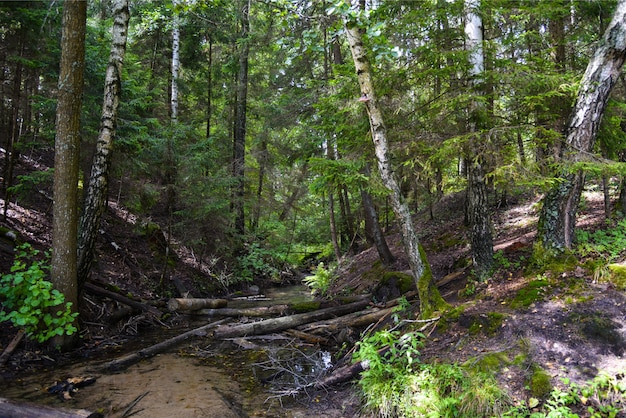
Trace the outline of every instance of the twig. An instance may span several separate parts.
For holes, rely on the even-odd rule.
[[[8,360],[13,352],[17,347],[24,337],[25,333],[23,329],[19,329],[17,333],[13,339],[2,353],[0,356],[0,365],[5,365]]]
[[[144,409],[141,409],[132,413],[129,412],[144,398],[144,397],[150,393],[149,391],[148,391],[144,393],[135,398],[129,405],[125,410],[123,414],[122,413],[122,418],[127,418],[138,413],[142,411]]]

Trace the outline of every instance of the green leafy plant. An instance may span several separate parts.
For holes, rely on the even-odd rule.
[[[619,417],[626,407],[626,377],[622,374],[614,376],[601,372],[593,380],[581,385],[572,382],[567,379],[562,379],[566,389],[554,388],[545,403],[540,407],[540,402],[535,398],[530,398],[527,405],[522,405],[512,408],[502,415],[503,417],[514,418],[528,417],[537,418],[577,418],[581,416],[593,418],[614,418]],[[585,415],[579,415],[580,411],[585,411]],[[531,413],[530,409],[539,410]]]
[[[323,263],[319,263],[313,275],[308,276],[303,279],[303,283],[308,286],[311,290],[312,294],[317,295],[325,295],[329,288],[332,281],[333,275],[331,270],[327,269]]]
[[[23,329],[28,337],[42,343],[57,335],[73,335],[77,330],[74,322],[78,314],[72,312],[70,302],[65,303],[64,295],[53,287],[52,283],[46,280],[47,260],[35,260],[39,252],[27,244],[21,244],[17,249],[17,253],[10,273],[2,276],[0,280],[0,293],[2,300],[2,311],[0,311],[0,322],[11,321],[15,327]]]
[[[238,272],[243,281],[251,282],[255,278],[259,277],[274,278],[278,275],[279,271],[275,266],[281,263],[276,260],[276,254],[272,251],[263,247],[254,241],[253,243],[246,245],[246,253],[238,258]]]
[[[366,362],[368,366],[361,376],[360,384],[367,406],[383,417],[401,416],[412,417],[462,417],[497,416],[510,407],[509,397],[501,390],[491,373],[483,373],[455,364],[426,364],[421,362],[419,350],[423,345],[424,336],[420,333],[407,333],[403,335],[396,331],[380,331],[359,341],[354,357],[355,360]]]

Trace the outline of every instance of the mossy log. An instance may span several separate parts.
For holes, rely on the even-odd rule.
[[[168,309],[171,311],[196,311],[202,309],[212,309],[223,308],[227,306],[227,300],[223,299],[215,299],[193,298],[173,298],[168,300]]]
[[[26,417],[31,418],[90,418],[103,417],[103,415],[98,413],[93,413],[86,410],[74,410],[57,408],[53,408],[48,406],[20,403],[10,400],[4,398],[0,398],[0,416],[4,418],[22,418]]]

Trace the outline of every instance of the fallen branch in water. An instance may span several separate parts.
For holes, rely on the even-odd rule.
[[[118,371],[127,367],[144,359],[152,357],[186,341],[189,338],[205,336],[209,330],[227,322],[230,319],[222,319],[186,332],[164,341],[117,359],[108,362],[99,367],[102,372],[109,371]]]

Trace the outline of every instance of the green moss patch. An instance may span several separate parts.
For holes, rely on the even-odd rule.
[[[607,266],[610,274],[609,273],[608,281],[614,285],[621,290],[626,290],[626,265],[622,264],[610,264]]]
[[[550,375],[544,370],[540,367],[536,366],[533,371],[529,378],[527,383],[530,390],[532,396],[538,398],[545,398],[551,393],[553,388]]]
[[[511,302],[510,307],[514,309],[524,308],[529,306],[535,302],[542,299],[549,284],[548,280],[544,278],[540,278],[530,282],[526,287],[519,290]]]
[[[491,313],[476,315],[461,315],[459,318],[459,324],[469,329],[470,334],[476,335],[474,334],[482,333],[488,336],[494,336],[501,327],[505,317],[505,315],[497,312],[489,312]]]
[[[294,303],[290,305],[290,310],[291,310],[296,313],[302,313],[311,312],[320,309],[320,302],[316,301],[309,301],[305,302],[302,302]]]

